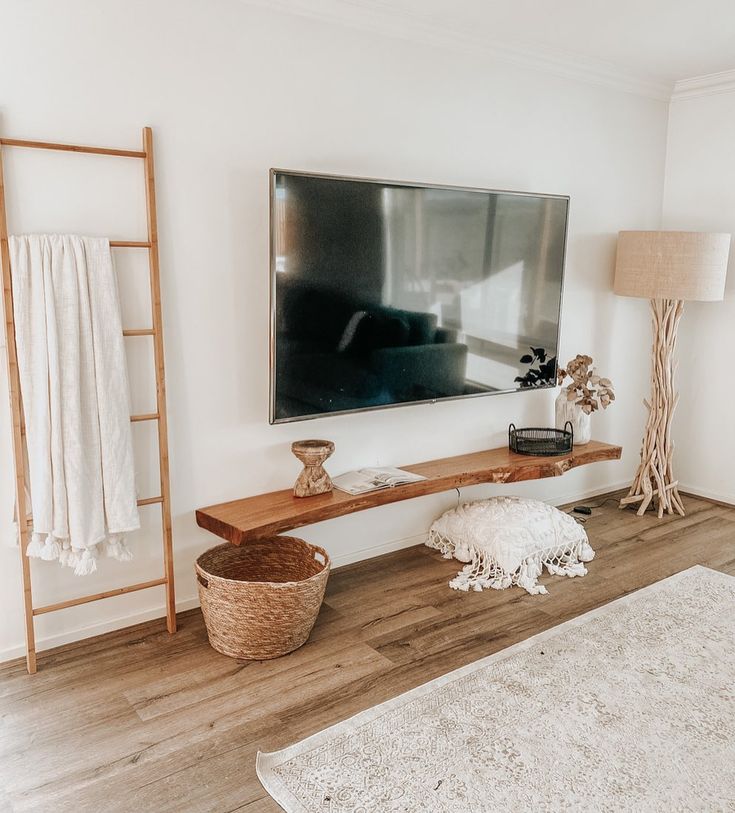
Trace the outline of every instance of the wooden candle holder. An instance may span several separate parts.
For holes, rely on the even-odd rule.
[[[294,497],[306,497],[331,492],[333,488],[331,479],[323,467],[323,463],[333,454],[335,447],[334,443],[326,440],[311,439],[293,442],[291,448],[293,454],[304,464],[304,468],[297,479],[294,486]]]

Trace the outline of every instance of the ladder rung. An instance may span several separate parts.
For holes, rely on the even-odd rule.
[[[114,589],[100,593],[63,601],[55,604],[47,605],[33,609],[34,616],[90,602],[162,585],[166,585],[166,578],[163,578]]]
[[[144,414],[133,415],[132,414],[130,418],[131,422],[138,422],[158,420],[160,416],[158,413],[148,413]],[[21,434],[25,434],[26,431],[24,422],[21,426]]]
[[[156,497],[143,498],[137,500],[137,506],[144,506],[152,504],[158,504],[163,502],[163,496],[158,496]],[[28,516],[27,521],[27,529],[31,530],[33,526],[33,518]]]
[[[146,158],[146,152],[144,151],[111,148],[38,141],[6,138],[0,138],[0,145],[9,146],[46,149],[52,150],[125,157]]]
[[[155,329],[151,328],[147,328],[143,329],[127,329],[123,330],[123,336],[151,336],[155,335]]]
[[[111,247],[120,248],[124,247],[137,248],[150,248],[151,245],[150,241],[136,241],[116,240],[112,240],[108,243]]]

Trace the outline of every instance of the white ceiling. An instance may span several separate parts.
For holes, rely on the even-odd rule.
[[[610,74],[615,72],[663,87],[678,80],[735,69],[735,0],[249,0],[255,4],[408,38],[440,40],[490,51],[531,55],[535,53],[547,61],[586,63],[593,71]]]

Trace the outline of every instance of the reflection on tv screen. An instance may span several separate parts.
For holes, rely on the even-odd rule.
[[[554,385],[568,206],[567,197],[418,186],[272,171],[272,274],[273,320],[272,418],[275,422],[332,413]]]

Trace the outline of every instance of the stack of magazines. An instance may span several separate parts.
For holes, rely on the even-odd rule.
[[[386,467],[382,468],[364,468],[346,473],[336,477],[332,481],[336,488],[352,495],[358,495],[374,491],[424,480],[426,477],[397,468]]]

